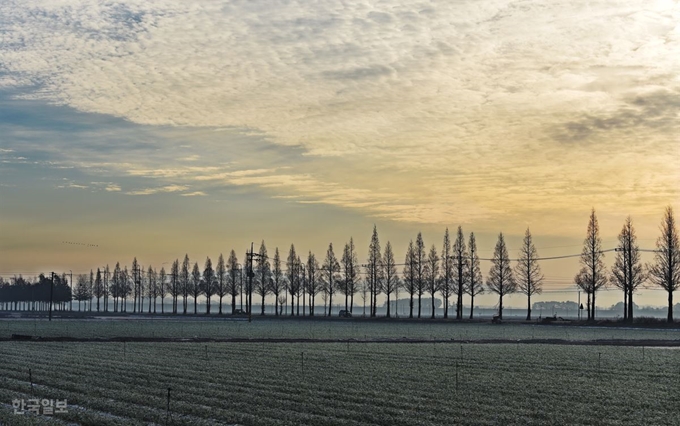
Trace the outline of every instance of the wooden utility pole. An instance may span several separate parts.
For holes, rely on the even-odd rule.
[[[49,317],[48,315],[49,321],[51,321],[52,317],[52,310],[53,298],[54,278],[54,272],[52,272],[51,275],[50,297],[49,310]]]

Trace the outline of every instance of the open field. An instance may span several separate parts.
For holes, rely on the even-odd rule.
[[[0,342],[0,351],[3,367],[0,373],[0,422],[13,425],[22,424],[9,405],[14,398],[31,398],[27,371],[31,367],[37,398],[68,399],[69,413],[57,415],[50,421],[32,416],[22,420],[27,424],[62,424],[99,425],[128,424],[166,424],[167,387],[171,387],[171,424],[316,425],[561,424],[610,425],[677,424],[680,412],[676,399],[680,389],[680,351],[669,349],[547,345],[434,343],[410,344],[360,343],[309,344],[289,343],[69,343]]]
[[[669,340],[680,341],[680,329],[576,326],[564,326],[512,323],[496,325],[486,322],[469,323],[417,321],[369,321],[354,319],[347,320],[295,319],[254,318],[252,322],[222,318],[189,317],[181,318],[144,317],[140,318],[128,317],[124,318],[54,320],[50,323],[45,319],[0,320],[0,338],[8,338],[15,334],[49,337],[102,338],[122,337],[149,338],[211,338],[220,339],[239,338],[252,339],[275,338],[310,339],[430,339],[445,340],[518,339],[522,340],[537,339],[583,340],[591,341],[606,340]]]

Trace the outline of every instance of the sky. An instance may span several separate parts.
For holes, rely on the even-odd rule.
[[[164,266],[186,253],[197,263],[234,249],[241,260],[251,241],[285,253],[293,242],[298,252],[322,256],[331,241],[337,254],[353,236],[363,263],[374,224],[383,242],[392,241],[397,259],[403,259],[407,243],[422,231],[427,246],[441,247],[444,229],[476,233],[480,255],[491,257],[498,232],[504,232],[513,258],[529,226],[542,257],[580,253],[591,208],[596,209],[605,249],[613,248],[626,216],[632,215],[641,247],[653,249],[665,206],[680,210],[680,16],[678,1],[578,1],[242,0],[120,0],[4,0],[0,10],[0,276],[57,271],[82,272],[116,262],[130,264],[135,255],[143,265]],[[579,259],[542,262],[547,291],[538,300],[574,299],[573,282]],[[641,303],[664,305],[664,293],[650,290],[640,295]],[[618,292],[608,291],[603,304],[618,302]],[[512,295],[510,305],[524,306],[523,298]],[[481,303],[494,304],[494,297],[482,296]]]

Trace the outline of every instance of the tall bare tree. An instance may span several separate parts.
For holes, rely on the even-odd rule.
[[[190,288],[190,293],[193,298],[194,304],[194,314],[197,314],[197,305],[198,297],[202,294],[201,287],[201,283],[202,275],[199,267],[197,262],[195,262],[192,271],[191,275]]]
[[[367,276],[369,286],[370,300],[370,316],[373,317],[376,315],[376,301],[379,291],[382,265],[382,257],[379,239],[376,225],[374,225],[373,231],[368,251]]]
[[[151,313],[152,302],[155,308],[157,296],[157,274],[155,270],[149,265],[147,272],[147,287],[146,289],[148,301],[148,308],[147,313]]]
[[[237,257],[235,251],[231,249],[230,255],[227,262],[227,270],[228,274],[227,285],[227,290],[231,297],[231,314],[234,315],[236,308],[236,297],[239,295],[240,291],[241,266],[239,265]]]
[[[505,295],[513,293],[517,291],[517,284],[514,278],[503,234],[500,232],[492,260],[492,266],[489,272],[487,280],[487,286],[490,291],[499,295],[499,318],[502,319],[503,299]]]
[[[309,296],[309,316],[315,316],[315,298],[321,290],[322,284],[320,281],[319,276],[320,266],[313,253],[309,251],[306,265],[307,283],[307,289]]]
[[[267,250],[263,239],[257,256],[256,275],[256,285],[255,292],[261,296],[261,315],[265,315],[265,296],[270,293],[271,289],[270,287],[271,265],[267,254]]]
[[[158,276],[158,295],[161,299],[161,314],[164,314],[164,298],[168,293],[168,289],[166,284],[167,278],[167,274],[164,268],[162,266]],[[155,308],[153,312],[156,312]]]
[[[399,285],[399,278],[397,274],[396,264],[391,243],[388,241],[385,247],[385,250],[382,262],[383,263],[384,271],[383,290],[387,298],[387,310],[386,314],[388,318],[391,316],[390,298],[392,293],[396,291]]]
[[[333,295],[337,289],[338,275],[340,271],[340,266],[334,253],[332,243],[330,243],[327,252],[326,257],[324,261],[323,268],[325,272],[325,276],[324,279],[326,287],[326,291],[329,297],[329,305],[328,316],[332,316],[332,305]]]
[[[424,294],[426,286],[426,282],[424,274],[424,269],[426,262],[426,258],[425,247],[421,233],[419,231],[414,249],[414,256],[416,272],[416,289],[418,297],[418,318],[421,318],[422,304],[422,295]]]
[[[524,293],[527,297],[527,315],[526,320],[531,320],[531,297],[536,294],[541,294],[543,281],[544,277],[538,263],[538,254],[535,246],[533,242],[530,230],[527,227],[515,270],[519,292]]]
[[[467,285],[467,279],[469,275],[468,266],[469,268],[468,255],[461,225],[459,226],[457,232],[456,239],[452,248],[453,256],[453,292],[457,295],[456,310],[456,319],[461,320],[463,317],[463,294],[465,293]]]
[[[134,287],[133,296],[133,313],[136,313],[138,304],[137,302],[138,298],[141,277],[139,265],[137,261],[136,256],[132,263],[132,270]]]
[[[170,287],[170,292],[172,299],[172,313],[177,315],[178,309],[178,298],[181,293],[180,274],[180,270],[179,261],[177,258],[173,263],[171,268]]]
[[[656,246],[655,261],[649,268],[649,277],[651,282],[665,290],[668,295],[668,311],[667,318],[668,322],[673,322],[673,294],[680,286],[680,243],[676,224],[672,208],[668,206],[665,211],[664,217],[660,226],[661,234],[657,240]]]
[[[477,251],[475,235],[472,231],[470,234],[468,248],[470,253],[469,256],[469,279],[466,291],[471,297],[469,318],[473,320],[474,302],[474,297],[484,292],[483,278],[481,271],[480,260]]]
[[[592,299],[588,311],[588,319],[591,320],[595,318],[596,292],[607,284],[607,276],[604,263],[604,253],[602,252],[601,241],[599,234],[599,227],[594,208],[592,209],[587,230],[587,235],[584,241],[584,247],[581,256],[580,261],[582,268],[579,273],[580,277],[577,281],[584,283],[586,287],[586,292]]]
[[[191,283],[190,262],[187,254],[186,253],[182,264],[182,268],[180,274],[180,283],[183,299],[183,314],[187,314],[188,299],[190,291]]]
[[[345,310],[352,311],[354,295],[358,289],[360,267],[358,263],[358,259],[352,238],[350,238],[350,242],[345,245],[341,261],[343,271],[344,275],[342,283],[342,292],[345,296]]]
[[[215,269],[216,280],[217,282],[216,293],[219,298],[219,303],[218,314],[222,316],[223,310],[223,299],[227,294],[227,287],[226,283],[227,277],[227,271],[223,255],[221,253],[218,259],[218,263]]]
[[[275,298],[275,315],[279,316],[279,298],[281,294],[285,292],[283,274],[281,267],[281,261],[278,247],[276,247],[273,261],[272,274],[272,282],[271,291]]]
[[[450,237],[448,228],[446,228],[444,237],[441,257],[442,267],[440,291],[441,292],[444,304],[444,319],[448,318],[449,301],[453,288],[453,281],[452,277],[453,271],[453,263]]]
[[[435,318],[435,298],[436,294],[439,290],[439,257],[437,253],[435,245],[433,244],[428,254],[428,257],[424,269],[424,275],[426,283],[426,287],[431,296],[431,318]]]
[[[287,261],[287,290],[290,295],[291,299],[291,316],[295,315],[294,314],[295,297],[299,289],[299,272],[298,274],[299,265],[297,261],[297,257],[294,246],[295,245],[291,244]]]
[[[96,274],[95,283],[93,291],[93,295],[97,301],[96,309],[98,313],[100,310],[100,300],[104,293],[104,288],[100,268],[98,268]]]
[[[211,297],[215,294],[216,286],[216,277],[214,269],[213,270],[211,259],[207,257],[204,267],[203,274],[201,282],[201,290],[202,294],[206,297],[206,314],[210,314],[211,308]]]
[[[409,295],[409,318],[413,318],[414,300],[414,296],[417,292],[417,288],[416,284],[417,280],[416,262],[415,257],[415,251],[412,239],[408,246],[405,258],[403,271],[402,272],[404,289]]]
[[[624,320],[628,321],[632,321],[633,317],[633,293],[647,280],[647,274],[640,262],[640,254],[636,236],[631,217],[628,216],[618,237],[619,244],[616,250],[616,255],[615,262],[612,268],[612,274],[610,278],[611,283],[622,290],[624,294]]]

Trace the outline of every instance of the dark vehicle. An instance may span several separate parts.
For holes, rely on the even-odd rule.
[[[494,315],[492,319],[492,323],[497,324],[503,323],[502,322],[500,315]]]
[[[242,309],[236,309],[233,311],[233,315],[247,315],[247,313]]]
[[[340,310],[339,312],[339,316],[341,317],[350,318],[352,317],[352,313],[350,311],[346,310]]]

